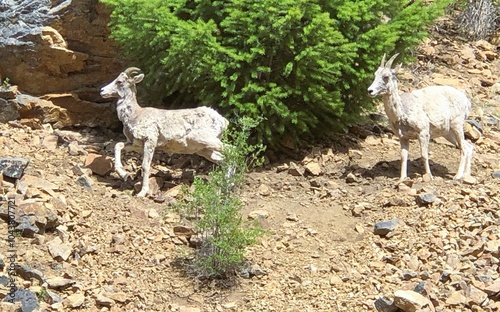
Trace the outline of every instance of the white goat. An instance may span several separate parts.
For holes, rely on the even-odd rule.
[[[116,106],[118,117],[123,124],[123,131],[127,139],[126,145],[122,142],[115,144],[115,170],[121,178],[126,180],[128,176],[127,172],[123,169],[121,161],[121,151],[143,151],[142,172],[143,178],[142,189],[136,196],[145,197],[149,191],[149,184],[150,166],[156,148],[170,153],[191,154],[197,154],[215,163],[219,163],[223,158],[222,152],[223,144],[220,139],[222,133],[228,125],[228,121],[213,109],[206,107],[200,107],[192,109],[165,110],[148,107],[143,108],[138,105],[136,98],[136,84],[142,81],[144,74],[140,74],[140,69],[132,67],[122,72],[114,81],[102,88],[100,93],[102,97],[107,98],[114,97],[118,98]]]
[[[433,179],[430,169],[428,151],[430,138],[444,137],[462,151],[458,171],[454,179],[460,179],[464,176],[470,175],[473,150],[473,146],[464,139],[463,125],[471,108],[471,102],[464,93],[450,86],[431,86],[408,93],[399,94],[396,75],[401,67],[401,63],[391,70],[392,63],[399,54],[395,54],[385,64],[385,54],[380,66],[375,73],[375,78],[368,91],[371,96],[382,95],[385,109],[391,126],[400,139],[401,151],[401,167],[400,180],[407,178],[407,166],[409,143],[410,139],[418,138],[425,167],[425,172]]]

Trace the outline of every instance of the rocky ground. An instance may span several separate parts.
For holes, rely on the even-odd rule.
[[[236,285],[225,289],[218,283],[202,283],[186,275],[183,264],[193,251],[189,244],[189,234],[179,216],[169,208],[179,197],[180,185],[189,184],[194,174],[205,175],[209,165],[196,157],[168,157],[159,154],[153,168],[154,197],[142,198],[133,197],[134,183],[121,181],[111,170],[112,147],[121,134],[101,129],[79,128],[56,130],[48,123],[32,123],[32,119],[21,119],[0,125],[0,164],[4,171],[0,191],[15,202],[15,225],[23,234],[15,236],[15,284],[22,289],[15,294],[24,303],[24,312],[33,307],[54,311],[240,311],[500,311],[500,162],[499,85],[497,75],[500,64],[495,46],[481,41],[470,44],[450,41],[437,35],[421,46],[419,60],[401,75],[403,88],[407,89],[430,84],[449,84],[466,89],[475,103],[472,118],[478,122],[467,127],[467,135],[475,146],[473,177],[458,181],[451,180],[458,167],[459,151],[440,139],[431,144],[431,168],[436,179],[428,181],[418,156],[418,143],[412,142],[410,151],[409,180],[399,183],[399,143],[381,122],[356,126],[332,143],[310,147],[302,155],[276,156],[263,167],[250,173],[242,194],[245,217],[257,218],[267,231],[258,244],[248,249],[249,273],[238,277]],[[0,232],[6,238],[0,241],[0,299],[8,295],[9,254],[8,223],[1,221]],[[30,160],[23,173],[7,170],[7,156]],[[136,171],[139,158],[129,155],[126,169]],[[5,201],[0,212],[2,219],[9,219]],[[0,306],[2,312],[16,309],[4,302]]]

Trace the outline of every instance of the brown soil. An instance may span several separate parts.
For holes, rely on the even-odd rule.
[[[499,182],[491,177],[492,166],[498,166],[496,154],[500,148],[499,142],[477,146],[473,170],[478,184],[468,185],[451,179],[458,166],[459,151],[445,144],[432,144],[431,166],[436,179],[432,182],[422,182],[422,163],[416,158],[417,142],[412,143],[409,173],[412,182],[410,191],[396,182],[399,171],[399,151],[397,139],[371,134],[364,139],[349,134],[339,147],[313,148],[308,158],[321,163],[321,175],[293,176],[286,170],[277,173],[284,163],[270,164],[263,169],[250,173],[242,195],[245,215],[253,210],[266,210],[270,216],[261,223],[268,232],[257,245],[248,249],[248,260],[267,273],[250,279],[239,278],[236,286],[225,290],[217,283],[201,283],[186,275],[181,261],[193,251],[173,234],[172,227],[179,223],[176,214],[168,210],[167,204],[130,196],[131,184],[120,181],[114,174],[106,177],[93,176],[93,192],[88,192],[74,182],[73,166],[82,163],[85,156],[69,156],[64,144],[51,152],[31,144],[48,133],[42,130],[19,129],[4,125],[1,129],[3,145],[1,156],[13,155],[32,159],[25,174],[38,176],[59,185],[57,210],[62,224],[67,226],[67,242],[73,247],[73,255],[65,262],[58,262],[50,256],[45,245],[31,245],[32,239],[17,238],[19,262],[41,270],[45,277],[64,276],[76,280],[78,284],[59,292],[62,297],[78,292],[84,292],[86,299],[83,311],[95,311],[101,308],[94,301],[98,293],[125,292],[127,300],[112,307],[114,311],[184,311],[186,306],[206,311],[372,311],[374,299],[382,295],[391,296],[396,289],[411,289],[423,278],[419,276],[407,281],[397,277],[396,273],[406,269],[406,260],[416,257],[421,262],[417,274],[441,274],[443,269],[440,259],[448,252],[431,244],[434,232],[448,230],[449,209],[461,219],[458,232],[467,231],[468,217],[483,218],[488,215],[497,220]],[[374,222],[396,218],[403,222],[394,238],[384,239],[372,234]],[[441,202],[427,207],[418,207],[413,194],[436,191]],[[180,177],[186,169],[164,166],[156,166],[171,172],[173,185],[183,183]],[[423,247],[435,250],[437,260],[429,261],[417,257]],[[44,234],[46,243],[59,235],[59,231]],[[163,217],[148,217],[151,208],[167,216]],[[437,294],[443,296],[448,289],[442,285],[436,285]],[[345,177],[352,172],[356,181],[348,184]],[[482,204],[473,201],[471,193],[476,197],[485,197]],[[121,248],[112,245],[117,236],[121,242]],[[97,251],[75,257],[94,247]],[[104,137],[95,137],[95,141],[107,142]],[[6,225],[2,223],[2,231],[6,233]],[[359,127],[366,133],[368,127]],[[472,261],[464,257],[464,263]]]

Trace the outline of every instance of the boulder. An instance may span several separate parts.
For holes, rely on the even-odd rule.
[[[293,162],[290,162],[289,169],[288,168],[288,173],[294,176],[303,176],[305,172],[305,169],[301,166]]]
[[[382,296],[375,300],[374,305],[377,311],[380,312],[398,312],[399,308],[398,307],[394,305],[394,302],[387,298]]]
[[[417,203],[422,206],[430,205],[430,204],[434,203],[437,199],[437,195],[434,193],[425,193],[418,195],[416,198]]]
[[[2,33],[0,40],[0,73],[18,85],[20,92],[38,95],[71,91],[76,92],[81,99],[91,101],[102,101],[98,93],[100,85],[107,81],[111,81],[123,68],[122,61],[116,58],[118,47],[108,38],[109,32],[107,25],[109,21],[110,9],[98,1],[90,0],[65,1],[25,0],[6,0],[0,2],[0,26]]]
[[[321,166],[321,164],[316,160],[312,160],[304,165],[306,171],[315,176],[318,176],[322,174],[323,172]]]
[[[35,118],[41,120],[42,123],[52,123],[54,128],[60,128],[72,126],[82,126],[95,127],[100,126],[104,127],[115,128],[119,126],[120,122],[117,117],[113,103],[102,104],[81,100],[76,93],[62,93],[60,94],[49,94],[39,97],[23,94],[17,95],[16,100],[18,105],[21,118]]]
[[[394,301],[395,306],[396,306],[405,312],[410,312],[423,311],[427,306],[428,310],[434,311],[434,308],[431,302],[427,298],[416,292],[409,290],[399,290],[394,293],[395,298]]]
[[[390,220],[378,222],[374,225],[374,234],[384,237],[388,234],[396,229],[399,222],[399,220],[395,218]]]
[[[32,233],[31,237],[33,237],[35,233],[42,234],[47,230],[51,230],[59,224],[59,218],[53,208],[49,208],[40,202],[27,200],[17,205],[15,210],[14,221],[14,226],[21,226],[18,230],[29,231],[25,234],[28,234],[30,230]],[[1,206],[0,209],[0,218],[7,219],[8,215],[7,207]]]
[[[59,261],[59,260],[66,261],[70,256],[72,252],[72,250],[71,246],[67,244],[62,242],[62,240],[58,237],[56,237],[56,238],[49,242],[48,243],[48,249],[51,256],[55,259]]]
[[[16,158],[6,157],[4,158],[0,158],[0,173],[6,176],[11,178],[18,179],[22,177],[25,169],[28,165],[29,163],[29,159],[21,158]]]
[[[90,153],[92,154],[88,154],[85,160],[84,165],[86,168],[92,169],[90,170],[95,174],[102,176],[104,176],[111,172],[113,168],[113,163],[111,158],[110,157],[98,154]]]
[[[269,217],[269,213],[268,211],[263,209],[258,209],[260,210],[255,210],[250,212],[248,215],[248,219],[253,220],[261,220],[266,219]]]
[[[15,273],[19,276],[23,278],[25,280],[30,280],[34,279],[38,281],[42,285],[45,281],[45,279],[42,272],[36,269],[29,267],[28,265],[16,264],[15,267]]]
[[[81,175],[77,180],[76,178],[76,183],[81,186],[86,190],[90,192],[94,191],[93,190],[93,184],[94,184],[91,178],[84,174],[85,175]]]
[[[0,122],[5,122],[19,118],[34,120],[38,120],[42,123],[54,123],[54,128],[73,126],[86,126],[93,127],[100,126],[113,128],[121,126],[114,111],[114,105],[110,103],[98,105],[106,101],[99,94],[100,86],[114,79],[124,67],[121,60],[116,57],[118,50],[116,45],[108,39],[109,31],[107,27],[109,20],[110,9],[100,2],[92,0],[64,1],[22,0],[8,0],[0,2],[0,26],[3,36],[0,37],[0,80],[7,78],[16,84],[0,94],[5,100],[0,100]]]
[[[0,89],[0,98],[8,100],[13,99],[15,99],[16,95],[19,94],[18,88],[19,87],[10,85],[7,81],[1,81],[1,75],[0,78],[0,84],[1,82]]]
[[[16,302],[21,302],[22,310],[24,312],[31,312],[39,309],[40,305],[37,298],[36,294],[31,291],[31,290],[19,288],[15,291],[13,301]]]
[[[9,101],[2,98],[0,98],[0,123],[5,123],[18,119],[20,116],[18,110],[17,103],[13,101],[9,100]]]

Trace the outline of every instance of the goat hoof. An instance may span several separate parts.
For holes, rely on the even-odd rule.
[[[129,173],[123,170],[118,170],[116,171],[118,175],[122,180],[126,181],[129,177],[130,176]]]
[[[433,176],[430,174],[427,173],[423,175],[422,178],[424,182],[430,182],[434,180]]]
[[[122,180],[126,182],[129,182],[133,181],[133,176],[129,173],[127,173],[121,176]]]
[[[402,184],[406,185],[410,187],[411,187],[413,183],[411,179],[407,177],[403,178],[400,178],[395,181],[394,186],[397,187],[401,185]]]
[[[137,197],[146,197],[147,193],[148,192],[143,190],[141,191],[137,194]]]
[[[461,181],[466,184],[473,185],[478,183],[478,179],[470,175],[464,175],[463,177],[462,175]]]

